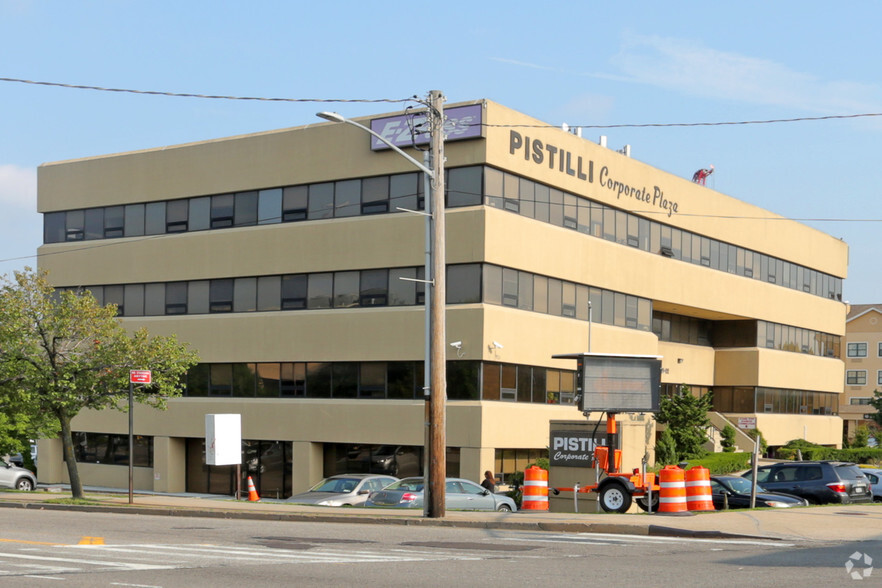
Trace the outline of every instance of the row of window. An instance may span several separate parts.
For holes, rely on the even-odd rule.
[[[390,399],[423,399],[423,362],[284,362],[280,363],[230,363],[198,364],[189,371],[185,395],[189,397],[224,396],[276,398],[280,397]],[[452,400],[495,400],[555,404],[573,404],[575,393],[575,372],[548,368],[474,361],[447,361],[448,398]]]
[[[849,342],[847,345],[847,358],[864,358],[868,356],[868,342]],[[878,342],[877,357],[882,357],[882,342]]]
[[[74,432],[73,437],[74,455],[76,462],[115,465],[129,465],[129,435],[120,435],[100,433]],[[133,467],[153,467],[153,437],[137,435],[133,439]]]
[[[140,236],[389,213],[402,209],[421,210],[425,206],[420,173],[407,173],[155,202],[53,212],[44,215],[44,243]],[[446,205],[451,208],[484,204],[589,235],[684,261],[818,295],[841,300],[842,280],[815,270],[634,215],[506,172],[483,166],[446,169]]]
[[[424,304],[424,283],[418,281],[425,275],[422,267],[400,268],[218,279],[181,282],[93,286],[85,286],[101,305],[116,304],[119,316],[141,316],[343,308],[412,305]],[[592,321],[611,325],[649,330],[652,314],[651,300],[488,264],[462,264],[447,266],[446,304],[486,303],[510,306],[529,311],[587,320],[589,300],[593,311]],[[58,288],[79,291],[80,287]]]
[[[867,370],[846,370],[846,385],[855,386],[867,385],[868,377]],[[877,370],[877,385],[882,385],[882,370]]]
[[[745,277],[752,278],[825,297],[841,300],[842,280],[815,270],[657,222],[546,186],[525,178],[491,168],[485,168],[484,192],[486,204],[624,245]]]
[[[242,468],[231,465],[217,466],[206,464],[205,438],[187,438],[186,443],[186,492],[234,495],[237,489],[247,489],[246,479],[250,476],[260,497],[283,499],[291,496],[292,456],[292,443],[288,441],[271,441],[242,439],[241,444]],[[241,476],[237,486],[236,474],[238,470]]]
[[[653,312],[653,331],[661,341],[711,346],[716,348],[755,347],[774,349],[828,357],[840,357],[841,336],[764,321],[713,321],[660,312]]]
[[[713,392],[713,406],[715,411],[733,413],[761,413],[819,415],[839,415],[839,394],[799,390],[761,387],[714,387]]]

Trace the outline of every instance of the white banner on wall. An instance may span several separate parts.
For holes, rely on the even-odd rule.
[[[241,433],[241,414],[206,414],[205,427],[206,465],[233,465],[241,463],[242,448]]]

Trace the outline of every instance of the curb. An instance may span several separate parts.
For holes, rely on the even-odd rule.
[[[188,508],[131,506],[73,505],[40,502],[0,501],[0,508],[20,508],[34,510],[72,511],[107,514],[124,514],[221,519],[293,522],[314,522],[354,524],[372,524],[506,530],[569,533],[597,533],[665,537],[703,538],[708,539],[745,539],[780,540],[780,538],[713,531],[697,531],[657,525],[634,525],[610,523],[553,522],[543,521],[481,521],[417,518],[385,518],[362,514],[289,513],[228,510],[208,510]]]

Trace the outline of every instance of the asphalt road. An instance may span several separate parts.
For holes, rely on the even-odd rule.
[[[783,587],[851,584],[850,572],[865,574],[870,567],[863,554],[882,562],[882,541],[843,542],[669,538],[628,535],[585,534],[390,525],[259,521],[6,509],[0,523],[0,585],[87,587],[114,586],[150,587],[287,586],[443,586],[472,585],[533,586],[600,585],[709,586],[714,584]],[[871,570],[862,585],[882,583],[881,569],[874,577]],[[849,560],[857,552],[861,558]]]

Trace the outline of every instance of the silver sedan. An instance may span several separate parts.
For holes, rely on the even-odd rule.
[[[36,477],[34,473],[27,469],[16,466],[8,462],[0,460],[0,487],[10,488],[23,491],[30,491],[36,489]]]
[[[510,512],[518,510],[515,502],[507,496],[493,493],[479,485],[469,480],[458,478],[446,478],[446,495],[445,500],[446,510],[470,510]],[[381,490],[370,494],[365,506],[369,507],[422,508],[424,503],[423,478],[412,477],[402,479]]]
[[[381,489],[396,481],[396,477],[383,475],[361,474],[345,474],[328,477],[322,480],[306,492],[289,497],[286,502],[295,504],[325,506],[362,506],[366,500],[370,492]]]

